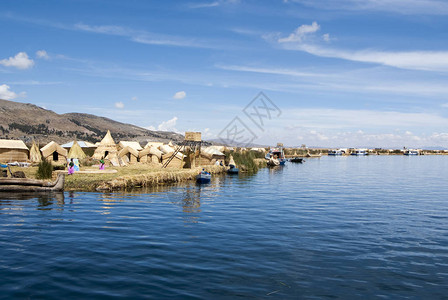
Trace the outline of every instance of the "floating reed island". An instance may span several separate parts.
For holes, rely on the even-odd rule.
[[[261,167],[266,167],[266,155],[271,148],[240,148],[211,145],[201,140],[201,132],[186,132],[184,141],[176,145],[172,142],[164,143],[157,141],[146,141],[146,145],[142,146],[138,141],[121,141],[117,144],[109,130],[102,140],[95,144],[84,141],[73,141],[60,145],[53,141],[41,147],[35,142],[28,146],[22,140],[0,140],[0,163],[9,164],[14,171],[23,171],[27,178],[56,179],[57,173],[66,173],[69,163],[73,163],[75,171],[73,175],[67,176],[65,183],[65,190],[100,191],[110,191],[175,183],[190,180],[194,180],[196,175],[204,168],[208,172],[215,174],[226,172],[230,161],[235,163],[240,172],[255,173]],[[448,154],[448,150],[396,149],[365,149],[345,148],[341,149],[321,148],[309,148],[304,145],[293,148],[284,148],[281,143],[286,158],[306,157],[313,158],[318,158],[324,155],[384,155],[419,155]],[[105,165],[105,169],[100,168],[101,163]]]
[[[109,130],[102,140],[95,144],[82,141],[73,141],[60,145],[53,141],[42,147],[34,142],[29,148],[21,141],[2,143],[8,146],[5,151],[1,151],[2,140],[0,140],[0,162],[10,164],[14,171],[20,170],[24,172],[27,178],[54,179],[59,173],[67,173],[68,164],[72,165],[75,170],[72,175],[66,176],[65,185],[65,190],[94,191],[110,191],[175,183],[195,179],[196,175],[203,169],[212,174],[226,173],[229,161],[233,158],[237,167],[243,172],[255,173],[261,167],[265,165],[264,156],[264,149],[256,150],[241,148],[230,148],[222,146],[213,146],[201,140],[201,134],[194,132],[186,133],[185,141],[176,145],[172,142],[164,143],[149,140],[143,148],[137,141],[121,141],[116,144]],[[104,164],[105,168],[99,167]]]

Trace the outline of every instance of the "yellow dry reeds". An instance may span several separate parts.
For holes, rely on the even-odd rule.
[[[174,183],[190,180],[194,180],[202,168],[196,168],[194,169],[171,170],[167,169],[154,172],[132,175],[126,175],[108,181],[103,182],[95,189],[99,191],[108,191],[128,189],[134,187],[144,187]],[[218,166],[207,166],[205,171],[215,174],[225,172],[225,168]]]

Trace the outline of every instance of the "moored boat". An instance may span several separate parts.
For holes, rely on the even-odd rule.
[[[0,192],[43,192],[62,191],[64,190],[65,174],[60,173],[55,181],[51,182],[33,179],[23,178],[0,178]]]
[[[203,171],[201,173],[196,176],[196,181],[201,184],[204,183],[209,183],[211,180],[211,174],[207,172]]]
[[[328,156],[341,156],[346,152],[340,149],[335,149],[337,150],[329,150],[328,152]]]
[[[283,149],[282,144],[278,144],[278,147],[274,148],[270,148],[269,152],[266,154],[265,159],[267,160],[267,164],[268,166],[272,166],[285,165],[286,161],[286,160]]]
[[[290,162],[298,163],[302,163],[304,161],[303,158],[295,157],[291,159],[290,158]]]
[[[228,174],[237,174],[239,173],[239,169],[233,166],[233,167],[231,166],[227,171]]]
[[[409,156],[420,155],[420,150],[412,149],[408,149],[404,151],[403,154]]]
[[[368,153],[366,149],[357,149],[352,152],[350,154],[354,156],[363,156],[368,155]]]
[[[236,164],[234,160],[232,155],[230,155],[229,165],[229,169],[227,171],[228,174],[237,174],[239,173],[239,169],[236,166]]]

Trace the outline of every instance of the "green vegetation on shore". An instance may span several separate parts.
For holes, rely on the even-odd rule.
[[[52,164],[45,159],[43,159],[38,165],[37,167],[36,176],[37,179],[47,179],[52,178],[53,167]]]
[[[259,167],[265,166],[264,153],[260,152],[252,151],[241,151],[235,150],[237,151],[225,151],[224,153],[226,157],[226,163],[227,165],[230,159],[230,155],[232,155],[237,166],[240,170],[242,172],[254,173],[258,171]]]

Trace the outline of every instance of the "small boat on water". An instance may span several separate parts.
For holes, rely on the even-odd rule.
[[[196,179],[197,183],[203,184],[204,183],[209,183],[211,180],[211,174],[207,172],[203,171],[201,173],[196,176]]]
[[[354,156],[364,156],[368,155],[368,153],[366,149],[357,149],[352,152],[350,154]]]
[[[286,161],[286,160],[282,146],[279,146],[275,148],[270,148],[270,149],[266,155],[265,158],[267,161],[267,165],[270,166],[274,166],[285,165]]]
[[[234,166],[233,165],[233,168],[231,164],[230,167],[227,171],[228,174],[237,174],[239,173],[239,169]]]
[[[343,150],[339,149],[335,150],[329,150],[328,152],[328,156],[342,156],[345,152]]]
[[[65,174],[59,173],[57,178],[55,181],[51,182],[40,180],[24,178],[0,178],[0,192],[54,192],[64,191]]]
[[[299,163],[303,163],[304,159],[303,161],[303,158],[295,157],[291,159],[290,158],[290,162]]]
[[[239,173],[239,169],[236,166],[236,164],[234,160],[232,155],[230,155],[229,165],[229,169],[227,171],[228,174],[237,174]]]
[[[406,149],[408,150],[404,150],[403,154],[409,156],[420,155],[420,151],[415,149]]]

